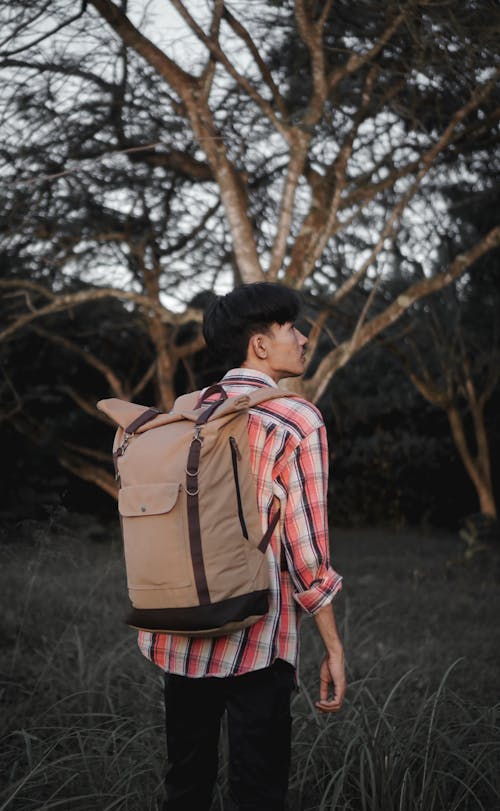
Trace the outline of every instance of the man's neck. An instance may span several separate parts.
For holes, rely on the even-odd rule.
[[[273,369],[269,367],[269,364],[264,361],[257,359],[253,359],[250,361],[245,361],[241,364],[241,368],[252,370],[259,373],[259,372],[269,377],[278,385],[280,378]]]

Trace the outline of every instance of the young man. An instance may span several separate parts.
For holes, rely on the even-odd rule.
[[[339,711],[345,692],[343,653],[331,602],[341,587],[341,577],[330,567],[326,502],[328,462],[325,428],[318,410],[305,400],[295,397],[270,400],[250,410],[248,428],[252,471],[256,478],[259,509],[264,533],[279,498],[281,516],[267,552],[271,584],[269,612],[252,627],[215,639],[189,638],[159,633],[139,633],[140,650],[166,672],[165,691],[168,760],[166,811],[209,811],[218,766],[218,743],[221,719],[226,710],[229,742],[229,791],[233,807],[241,811],[280,811],[285,808],[290,760],[291,730],[290,701],[297,669],[299,616],[303,612],[312,614],[326,649],[320,668],[318,710],[326,713]],[[281,379],[303,374],[307,339],[293,326],[299,310],[299,300],[292,290],[273,283],[243,285],[215,300],[204,315],[204,334],[208,347],[229,369],[221,382],[230,397],[264,386],[276,386]]]

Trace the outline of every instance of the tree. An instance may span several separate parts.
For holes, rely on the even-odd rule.
[[[493,520],[497,518],[486,410],[500,379],[500,339],[498,322],[499,296],[498,250],[481,259],[480,276],[472,275],[466,283],[456,283],[422,303],[404,330],[387,344],[416,388],[427,401],[446,413],[452,437],[462,462],[475,489],[481,513]],[[443,236],[442,253],[444,263],[450,251],[474,241],[488,228],[489,222],[497,217],[500,203],[498,182],[494,176],[489,192],[449,188],[448,197],[456,220],[455,228]]]
[[[155,372],[159,405],[170,406],[174,391],[176,331],[182,322],[199,319],[199,311],[177,312],[165,305],[165,293],[185,300],[223,275],[227,283],[271,279],[311,292],[320,304],[309,339],[313,356],[332,308],[342,306],[355,315],[350,333],[310,367],[315,371],[301,384],[301,391],[317,402],[338,369],[425,296],[452,283],[500,241],[497,224],[433,275],[412,279],[391,299],[391,247],[403,229],[411,233],[410,245],[434,247],[432,211],[450,174],[476,170],[477,157],[492,149],[498,118],[498,63],[492,23],[500,15],[495,2],[469,0],[457,8],[426,0],[351,3],[346,0],[248,5],[235,11],[230,3],[214,0],[203,20],[200,7],[171,0],[193,37],[189,60],[178,60],[138,16],[139,5],[93,0],[77,9],[63,0],[48,5],[38,0],[29,6],[3,3],[5,37],[1,65],[5,74],[3,124],[7,134],[2,153],[12,185],[2,227],[11,264],[27,266],[37,282],[12,272],[0,285],[4,292],[22,294],[9,301],[9,323],[0,335],[4,341],[51,314],[113,295],[146,313],[145,324],[159,357]],[[76,276],[89,281],[92,270],[92,289],[73,291],[67,281]],[[118,268],[127,268],[127,284],[110,283]],[[198,334],[182,351],[186,355],[202,345]],[[209,272],[195,280],[199,265]],[[96,262],[103,280],[96,284]]]
[[[497,330],[493,327],[487,343],[477,329],[472,329],[465,323],[457,291],[452,289],[442,299],[429,304],[427,313],[411,332],[398,347],[393,346],[392,350],[399,358],[410,380],[429,403],[445,411],[456,447],[476,491],[481,512],[494,520],[497,516],[492,477],[491,460],[485,414],[485,409],[497,386],[500,374],[500,349]],[[483,307],[479,316],[484,319],[485,311]]]

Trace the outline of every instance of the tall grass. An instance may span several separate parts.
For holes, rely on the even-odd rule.
[[[85,524],[72,532],[38,527],[21,543],[5,543],[2,590],[4,597],[1,738],[2,785],[0,792],[0,811],[26,811],[46,809],[153,811],[161,804],[165,762],[161,674],[135,651],[134,633],[119,623],[125,606],[120,546],[115,538],[96,545],[85,537],[90,528]],[[301,687],[294,699],[294,739],[290,794],[290,811],[334,809],[349,811],[489,811],[500,808],[500,752],[499,707],[481,707],[453,689],[455,673],[465,666],[461,661],[453,664],[436,680],[420,667],[402,673],[394,650],[373,661],[360,678],[362,648],[383,624],[383,612],[374,610],[356,618],[346,609],[343,616],[343,630],[353,654],[351,681],[344,710],[337,716],[319,716],[314,706],[320,645],[307,624],[304,630]],[[214,807],[223,811],[228,754],[223,741],[219,785]]]
[[[457,809],[481,809],[491,811],[500,807],[500,775],[497,768],[500,758],[500,707],[483,709],[472,706],[449,687],[452,674],[450,668],[435,691],[415,702],[407,697],[408,683],[419,674],[409,670],[384,689],[374,676],[351,684],[346,705],[341,715],[324,719],[314,717],[305,684],[295,704],[296,717],[301,723],[300,735],[296,736],[294,772],[292,784],[297,809],[346,809],[369,811],[453,811]]]

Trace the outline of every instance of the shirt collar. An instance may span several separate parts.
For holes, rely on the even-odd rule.
[[[270,386],[278,389],[278,387],[275,381],[269,376],[263,372],[248,368],[234,368],[225,373],[221,383],[229,383],[233,385],[238,385],[245,386],[249,388],[256,387]]]

